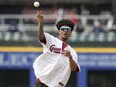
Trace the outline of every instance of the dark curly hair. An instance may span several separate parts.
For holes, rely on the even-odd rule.
[[[73,31],[75,25],[71,20],[65,19],[61,19],[63,20],[58,21],[56,24],[57,29],[59,30],[61,26],[66,25],[70,27],[71,27],[71,31]]]

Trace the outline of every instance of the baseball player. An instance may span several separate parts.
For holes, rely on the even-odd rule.
[[[59,36],[58,38],[55,37],[47,33],[45,33],[43,28],[44,22],[44,17],[41,11],[37,11],[37,17],[39,25],[38,32],[38,41],[42,44],[43,48],[43,53],[39,56],[36,59],[33,64],[34,72],[37,79],[37,82],[36,87],[65,87],[69,79],[71,72],[71,71],[75,71],[79,72],[80,71],[80,67],[78,63],[78,56],[74,49],[68,44],[68,39],[71,34],[72,30],[73,32],[74,25],[70,20],[64,19],[61,20],[57,22],[56,26],[58,30]]]

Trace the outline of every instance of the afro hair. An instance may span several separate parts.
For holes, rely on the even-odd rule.
[[[63,20],[58,21],[56,24],[57,29],[59,30],[61,26],[65,25],[70,27],[72,32],[73,30],[75,25],[71,20],[65,19],[61,19]]]

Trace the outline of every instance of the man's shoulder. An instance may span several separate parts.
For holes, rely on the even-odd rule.
[[[62,40],[60,40],[56,37],[48,33],[44,33],[46,38],[47,39],[48,39],[53,42],[53,41],[58,42]]]
[[[54,37],[55,39],[55,36],[54,36],[49,33],[45,32],[44,35],[48,37]]]

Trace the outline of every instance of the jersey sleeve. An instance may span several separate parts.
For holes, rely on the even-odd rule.
[[[80,66],[78,60],[78,56],[76,52],[73,52],[75,53],[71,56],[73,56],[73,60],[76,62],[77,66],[77,67],[76,71],[79,72],[81,71]]]
[[[46,41],[46,43],[39,42],[45,47],[45,46],[48,47],[52,44],[52,40],[53,41],[55,37],[54,37],[48,33],[44,33]]]

